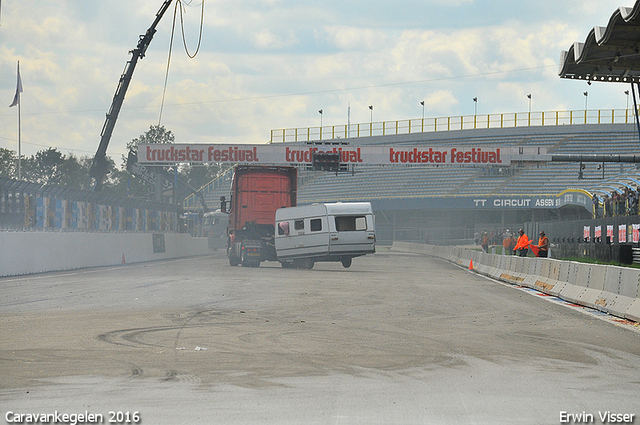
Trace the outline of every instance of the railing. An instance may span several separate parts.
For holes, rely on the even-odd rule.
[[[316,141],[338,139],[378,136],[474,129],[528,127],[526,126],[548,126],[590,124],[633,124],[635,120],[633,109],[612,110],[592,110],[527,112],[444,117],[400,120],[328,126],[281,129],[271,130],[271,143]]]

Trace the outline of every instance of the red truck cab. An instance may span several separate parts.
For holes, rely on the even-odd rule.
[[[297,169],[293,167],[277,166],[253,166],[241,165],[236,167],[232,181],[228,228],[227,253],[230,265],[259,266],[261,261],[276,261],[274,238],[275,212],[279,208],[296,206],[297,190]]]

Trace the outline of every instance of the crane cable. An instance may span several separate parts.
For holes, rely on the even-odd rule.
[[[184,31],[184,21],[183,14],[184,8],[183,3],[190,7],[192,0],[187,3],[182,0],[178,0],[175,5],[170,42],[165,78],[158,122],[158,126],[160,126],[162,118],[163,110],[164,106],[170,66],[177,16],[177,11],[180,10],[180,16],[181,30],[185,51],[188,57],[191,59],[195,58],[199,51],[201,44],[203,31],[204,9],[205,0],[202,0],[201,5],[201,15],[199,35],[197,46],[195,52],[191,54],[188,48]]]
[[[186,41],[186,37],[184,31],[183,8],[180,8],[181,31],[182,33],[183,43],[187,56],[192,59],[198,54],[201,44],[203,31],[204,9],[205,0],[202,0],[201,7],[201,17],[199,35],[198,43],[195,52],[192,54],[189,53],[188,47]],[[182,3],[182,0],[178,0],[178,3]],[[191,1],[186,5],[191,5]],[[174,15],[174,21],[175,19],[175,13]]]

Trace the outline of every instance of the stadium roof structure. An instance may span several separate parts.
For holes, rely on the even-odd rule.
[[[560,78],[579,79],[589,81],[618,82],[640,83],[640,0],[637,0],[633,7],[620,7],[612,15],[606,27],[597,26],[592,29],[584,42],[576,42],[566,51],[562,51],[559,69]]]

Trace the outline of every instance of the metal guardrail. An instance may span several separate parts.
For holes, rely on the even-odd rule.
[[[374,122],[328,126],[277,129],[271,130],[270,143],[315,141],[378,136],[475,129],[502,128],[591,124],[634,124],[634,109],[616,109],[600,110],[593,110],[552,111],[508,113],[443,117]]]

